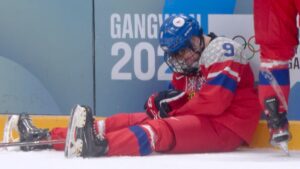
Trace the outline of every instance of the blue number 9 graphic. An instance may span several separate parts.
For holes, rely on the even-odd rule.
[[[224,43],[223,45],[223,49],[227,51],[224,53],[224,56],[229,57],[234,56],[234,46],[230,43]]]

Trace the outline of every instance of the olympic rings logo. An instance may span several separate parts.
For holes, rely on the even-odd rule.
[[[244,50],[243,52],[243,56],[248,60],[251,60],[255,55],[255,54],[260,52],[260,50],[258,46],[258,45],[255,44],[255,36],[251,36],[247,41],[246,38],[244,36],[240,35],[237,35],[232,38],[232,39],[236,41],[242,45]]]

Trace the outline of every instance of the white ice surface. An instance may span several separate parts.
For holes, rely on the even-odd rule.
[[[63,154],[63,152],[54,151],[50,150],[42,151],[28,152],[0,150],[0,168],[3,169],[300,169],[300,151],[291,151],[289,158],[279,151],[268,149],[241,149],[235,152],[225,153],[187,154],[172,155],[162,154],[154,154],[149,156],[139,157],[130,157],[126,156],[120,157],[107,157],[83,159],[79,158],[66,159]]]

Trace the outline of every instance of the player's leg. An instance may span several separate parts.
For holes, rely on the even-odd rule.
[[[185,116],[181,116],[170,118],[164,119],[168,124],[172,130],[174,134],[175,146],[171,149],[170,153],[194,153],[213,152],[217,152],[232,151],[239,147],[244,141],[236,134],[229,129],[220,124],[213,121],[206,117],[199,117],[192,115],[187,115]]]
[[[107,119],[95,121],[96,124],[97,122],[97,129],[98,133],[102,138],[108,133],[121,129],[134,125],[140,124],[146,121],[147,120],[149,120],[148,116],[144,113],[121,113],[105,118]],[[53,128],[50,133],[51,137],[51,139],[56,140],[65,139],[67,135],[67,128]],[[64,150],[64,144],[56,144],[52,147],[56,150]]]
[[[130,126],[136,125],[146,121],[147,120],[149,120],[148,116],[144,113],[119,113],[121,114],[114,115],[103,120],[95,121],[97,123],[97,127],[98,133],[102,137],[104,137],[106,132],[107,133],[112,132],[121,129],[126,128]],[[46,133],[47,135],[47,139],[57,140],[66,139],[68,128],[63,127],[55,128],[54,128],[49,132],[45,129],[40,129],[33,125],[29,116],[30,115],[21,115],[21,119],[19,123],[22,129],[20,134],[22,138],[21,141],[34,141],[44,139],[46,138],[39,136]],[[22,147],[23,150],[27,150],[27,151],[36,149],[49,148],[53,148],[56,150],[64,150],[65,146],[64,144],[55,144],[51,146],[38,146]],[[29,132],[31,133],[27,133],[27,131]],[[31,136],[35,136],[34,138]],[[26,140],[24,139],[26,136]],[[27,124],[26,126],[24,125]],[[41,132],[39,133],[36,132]]]
[[[150,124],[146,123],[146,124],[135,125],[114,131],[106,133],[105,137],[103,139],[99,134],[98,127],[99,123],[98,123],[93,119],[92,114],[89,108],[83,106],[79,106],[75,108],[71,116],[71,124],[69,127],[66,143],[65,155],[68,157],[74,156],[91,157],[101,156],[106,155],[110,156],[117,155],[146,155],[150,153],[154,150],[155,143],[158,145],[165,145],[165,140],[173,141],[171,131],[163,120],[149,120],[158,127],[159,125],[159,132],[163,132],[164,140],[160,141],[159,137],[156,141],[157,136]]]
[[[294,49],[298,43],[298,37],[297,39],[298,32],[296,22],[296,18],[298,13],[297,6],[300,3],[296,0],[254,0],[254,19],[255,37],[255,41],[260,45],[266,46],[267,48],[261,48],[262,55],[267,56],[271,55],[273,59],[285,60],[289,60],[295,53]]]
[[[133,156],[140,155],[142,156],[147,155],[155,151],[163,152],[168,151],[173,147],[175,142],[174,137],[172,130],[169,126],[164,120],[160,119],[150,120],[143,124],[131,126],[120,130],[109,133],[105,136],[108,141],[108,149],[107,156],[113,156],[128,155]]]
[[[188,115],[186,116],[181,116],[162,119],[150,120],[143,124],[133,126],[112,132],[107,134],[106,137],[108,144],[107,151],[105,155],[109,156],[124,155],[147,155],[154,151],[156,152],[171,153],[189,153],[210,152],[233,151],[243,143],[242,139],[230,130],[219,124],[211,121],[205,117],[199,118],[192,115]]]
[[[288,122],[286,116],[288,105],[288,99],[290,87],[289,70],[289,61],[295,54],[296,45],[298,44],[298,33],[296,23],[297,10],[294,3],[294,0],[254,0],[254,14],[255,34],[256,42],[260,45],[261,51],[261,61],[259,79],[259,97],[261,105],[267,117],[268,125],[270,132],[270,142],[275,145],[282,142],[287,142],[290,137],[288,130]]]
[[[68,128],[66,127],[55,127],[57,128],[53,128],[50,132],[50,138],[53,140],[65,140],[67,135]],[[54,144],[53,143],[52,148],[59,151],[63,151],[65,147],[65,144]]]
[[[95,122],[92,116],[92,112],[82,106],[81,108],[73,112],[67,138],[65,152],[67,157],[73,156],[92,157],[98,156],[133,155],[147,155],[154,151],[159,152],[189,153],[196,152],[232,151],[242,144],[242,139],[228,129],[217,123],[213,123],[208,119],[204,117],[200,118],[192,115],[173,117],[163,119],[149,120],[142,124],[135,125],[107,133],[105,137],[101,138],[97,129],[98,123]]]
[[[20,115],[14,115],[10,117],[7,123],[7,128],[4,135],[4,142],[8,142],[13,141],[12,136],[13,130],[17,131],[20,137],[20,141],[31,141],[46,140],[44,139],[51,140],[62,140],[66,139],[68,127],[61,127],[53,128],[49,133],[48,129],[42,129],[37,127],[32,124],[30,116],[27,114],[23,113]],[[103,120],[97,121],[98,125],[97,126],[99,132],[103,137],[106,132],[110,132],[116,130],[140,123],[148,119],[147,115],[144,113],[133,113],[129,114],[121,113],[122,114],[114,115]],[[41,149],[52,148],[59,151],[64,150],[65,146],[64,144],[52,144],[54,145],[38,146],[22,146],[21,149],[25,151],[28,151],[37,149]]]
[[[298,12],[298,16],[300,14],[300,1],[296,0],[294,0],[294,2]],[[299,26],[300,22],[300,18],[298,17],[298,22],[297,20]]]
[[[106,118],[107,119],[98,121],[99,130],[105,131],[105,133],[113,132],[114,131],[131,126],[140,124],[150,119],[149,118],[144,112],[137,112],[135,113],[119,113]]]
[[[65,156],[68,157],[76,156],[89,157],[93,157],[100,156],[106,153],[107,149],[107,141],[105,138],[101,138],[98,133],[95,120],[93,116],[93,113],[90,107],[82,105],[78,105],[73,108],[71,113],[67,135],[65,145]]]
[[[259,99],[264,111],[268,123],[268,127],[270,132],[270,140],[271,144],[275,146],[282,142],[286,142],[290,139],[289,126],[287,118],[288,98],[289,97],[290,85],[289,74],[288,61],[276,61],[265,60],[261,57],[261,63],[259,77],[259,87],[258,85],[259,93]],[[283,65],[275,65],[279,62]],[[271,66],[265,66],[269,64]]]

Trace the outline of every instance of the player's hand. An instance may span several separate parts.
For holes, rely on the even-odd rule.
[[[145,103],[144,108],[148,116],[153,119],[159,119],[163,118],[168,117],[168,113],[174,110],[179,108],[183,105],[188,101],[188,95],[184,92],[177,90],[170,89],[170,90],[163,91],[156,93],[152,94]]]

